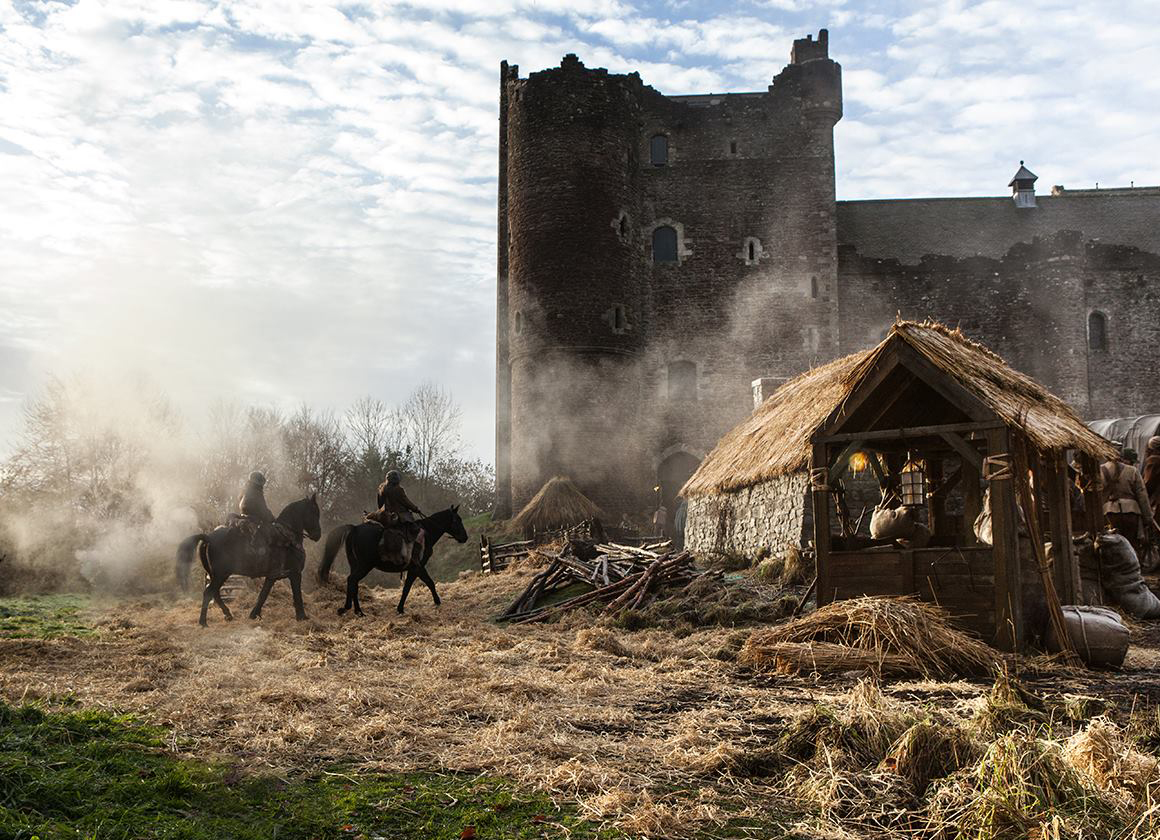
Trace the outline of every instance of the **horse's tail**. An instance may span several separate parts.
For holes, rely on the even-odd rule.
[[[348,534],[353,531],[354,526],[347,524],[332,529],[327,535],[324,547],[323,556],[318,571],[318,581],[324,584],[329,582],[330,570],[340,548],[346,544]]]
[[[212,577],[212,572],[209,554],[209,544],[208,540],[204,540],[198,544],[198,553],[201,564],[207,576]]]
[[[203,533],[196,533],[180,542],[176,550],[175,567],[176,579],[182,590],[187,590],[189,582],[189,571],[199,544],[207,539],[207,535]]]

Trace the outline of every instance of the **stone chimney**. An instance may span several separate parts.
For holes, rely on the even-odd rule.
[[[785,377],[762,377],[752,381],[752,390],[755,410],[758,407],[779,388],[789,380]]]

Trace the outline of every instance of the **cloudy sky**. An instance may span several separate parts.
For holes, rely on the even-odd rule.
[[[362,393],[398,402],[420,381],[431,378],[448,386],[464,407],[466,452],[492,456],[497,78],[501,59],[519,64],[523,74],[557,64],[567,51],[617,72],[639,70],[646,82],[669,94],[761,90],[786,62],[792,39],[828,26],[832,55],[844,68],[846,116],[836,129],[839,198],[1001,194],[1022,157],[1046,185],[1160,184],[1160,7],[1155,1],[749,0],[722,2],[599,0],[445,0],[353,3],[274,0],[0,0],[0,452],[15,438],[22,402],[49,373],[143,371],[189,408],[211,395],[290,408],[302,403],[341,410]]]

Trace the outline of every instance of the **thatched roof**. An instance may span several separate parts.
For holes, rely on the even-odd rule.
[[[1024,431],[1033,445],[1042,450],[1078,449],[1104,461],[1115,454],[1108,442],[1085,426],[1073,409],[1034,380],[1008,366],[998,355],[965,337],[960,331],[933,322],[919,323],[901,321],[895,324],[886,339],[874,348],[841,358],[805,373],[788,382],[755,409],[752,415],[725,435],[681,490],[682,496],[689,497],[732,491],[809,467],[811,437],[868,376],[883,353],[896,342],[904,342],[942,372],[950,376],[1010,426]]]
[[[513,525],[527,533],[549,531],[569,527],[600,516],[601,512],[597,505],[585,496],[569,477],[557,476],[550,479],[512,520]]]

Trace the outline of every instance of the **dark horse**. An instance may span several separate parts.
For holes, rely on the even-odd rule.
[[[340,525],[328,533],[318,574],[319,582],[329,583],[330,569],[340,547],[345,546],[350,572],[347,578],[345,605],[337,611],[341,616],[353,607],[356,616],[364,616],[358,597],[358,583],[374,568],[389,572],[401,572],[405,570],[407,574],[397,608],[398,613],[402,614],[411,586],[417,576],[429,587],[436,607],[441,603],[433,580],[425,568],[432,554],[434,544],[445,534],[450,534],[460,543],[467,542],[468,536],[456,505],[417,521],[426,534],[421,557],[416,545],[409,564],[387,564],[379,555],[379,541],[383,531],[378,524]]]
[[[316,493],[307,498],[288,504],[278,516],[276,521],[290,530],[296,542],[296,547],[272,545],[264,555],[256,555],[249,546],[250,538],[238,528],[218,527],[208,534],[195,534],[181,542],[177,551],[177,578],[185,587],[194,552],[198,554],[206,574],[199,623],[206,627],[208,605],[211,599],[219,606],[228,621],[233,617],[220,595],[220,588],[230,576],[237,574],[253,578],[264,577],[265,581],[249,617],[256,620],[274,584],[280,577],[289,577],[297,619],[306,619],[301,590],[301,581],[305,560],[302,544],[304,535],[317,542],[321,537],[320,516]]]

